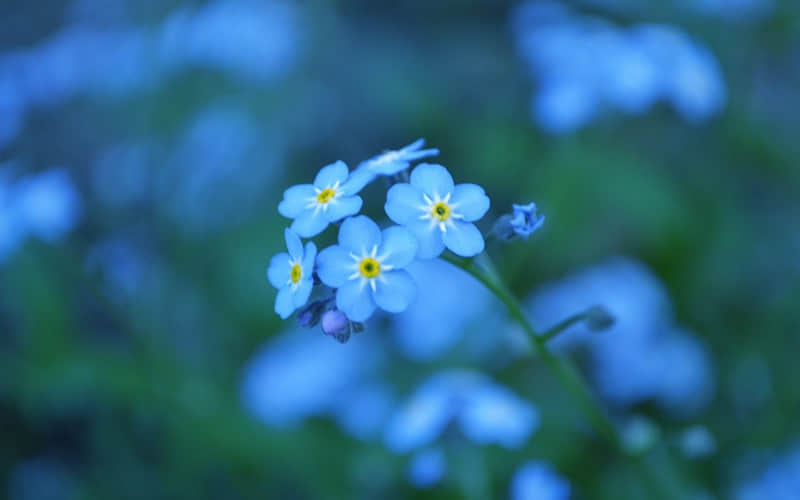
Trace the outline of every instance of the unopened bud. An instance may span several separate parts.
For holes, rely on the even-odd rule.
[[[512,205],[512,213],[503,215],[498,219],[493,228],[494,234],[501,240],[509,241],[517,237],[521,237],[527,240],[529,236],[541,227],[545,220],[544,215],[537,215],[537,211],[536,204],[532,202],[526,205]]]
[[[345,343],[349,340],[351,333],[351,329],[350,322],[344,313],[336,309],[333,309],[325,312],[322,316],[321,322],[322,326],[322,331],[327,335],[331,336],[341,343]]]

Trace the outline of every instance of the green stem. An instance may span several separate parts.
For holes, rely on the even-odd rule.
[[[529,336],[537,354],[574,399],[579,410],[596,432],[606,438],[619,453],[637,470],[649,485],[650,494],[666,500],[676,499],[674,489],[658,480],[658,474],[654,473],[641,456],[632,456],[626,452],[624,445],[616,429],[595,400],[586,383],[573,363],[567,358],[556,357],[547,347],[547,342],[569,326],[586,319],[587,312],[577,314],[566,319],[542,334],[538,333],[527,318],[518,300],[499,277],[490,258],[484,253],[475,258],[462,258],[445,252],[440,258],[466,271],[478,280],[503,302],[512,317],[519,323]]]

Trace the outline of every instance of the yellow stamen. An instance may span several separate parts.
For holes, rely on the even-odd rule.
[[[296,284],[297,283],[301,280],[302,276],[302,268],[300,264],[296,264],[291,268],[290,277],[291,281]]]
[[[335,197],[336,192],[332,188],[327,188],[318,193],[317,198],[318,203],[325,204]]]
[[[364,277],[370,279],[377,277],[380,273],[381,267],[378,261],[370,257],[365,257],[361,262],[359,266],[359,270]]]
[[[446,203],[442,202],[437,202],[434,206],[431,212],[432,216],[442,222],[447,221],[450,217],[451,213],[451,209]]]

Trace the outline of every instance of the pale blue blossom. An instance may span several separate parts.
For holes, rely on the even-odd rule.
[[[511,500],[569,500],[571,491],[570,484],[548,464],[542,461],[529,461],[523,465],[516,471],[511,484]]]
[[[455,185],[452,177],[444,166],[431,164],[421,164],[414,169],[410,177],[410,183],[395,184],[388,192],[385,208],[387,214],[393,221],[406,227],[415,235],[419,243],[418,257],[423,259],[436,258],[447,248],[456,254],[465,257],[475,256],[483,251],[485,245],[483,236],[474,223],[485,215],[489,208],[490,201],[481,187],[474,184],[465,184]]]
[[[306,242],[305,250],[300,239],[291,229],[285,229],[285,237],[288,253],[279,253],[271,259],[267,274],[269,281],[278,291],[275,304],[275,311],[283,319],[288,318],[294,311],[307,303],[313,288],[313,271],[317,248],[313,242]]]
[[[411,162],[424,158],[439,155],[439,150],[435,148],[425,149],[421,149],[425,142],[425,140],[421,138],[416,141],[398,150],[388,150],[360,164],[358,168],[363,169],[374,175],[381,175],[388,176],[396,174],[408,168]]]

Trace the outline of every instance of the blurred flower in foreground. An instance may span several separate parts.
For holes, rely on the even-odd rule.
[[[302,328],[279,336],[270,340],[258,351],[245,368],[241,391],[243,402],[246,408],[265,423],[280,427],[295,425],[309,417],[337,413],[342,422],[348,422],[346,429],[364,429],[380,412],[365,412],[359,417],[367,422],[352,422],[355,417],[340,408],[356,400],[362,403],[351,406],[362,408],[385,404],[380,396],[372,396],[372,401],[367,401],[361,388],[369,384],[370,376],[381,363],[381,352],[374,338],[363,336],[352,342],[345,348],[322,335]]]
[[[601,335],[593,334],[585,324],[571,326],[551,342],[557,350],[585,345],[589,350],[591,375],[600,392],[608,401],[621,406],[627,406],[652,399],[677,416],[689,415],[704,408],[712,396],[714,384],[709,354],[692,333],[673,324],[670,302],[662,285],[643,264],[618,256],[548,286],[535,295],[530,302],[533,315],[539,325],[552,325],[575,310],[582,310],[601,303],[615,319],[615,323]]]
[[[500,318],[506,317],[497,312],[501,307],[498,300],[482,285],[464,271],[446,262],[437,260],[413,261],[407,269],[417,284],[419,292],[417,298],[404,313],[393,317],[393,332],[396,343],[406,356],[414,360],[430,360],[448,351],[467,334],[474,333],[494,342],[498,340],[495,336],[503,330],[491,328],[492,318],[497,318],[496,325],[501,326]],[[481,319],[480,325],[476,325],[477,319]]]
[[[462,434],[469,440],[481,445],[498,444],[507,448],[517,448],[525,444],[530,436],[538,428],[539,416],[534,407],[504,387],[492,382],[489,378],[477,373],[458,371],[451,371],[438,374],[429,379],[418,388],[407,403],[398,410],[389,421],[384,436],[387,446],[395,452],[404,453],[433,443],[445,430],[451,422],[458,422]]]
[[[789,451],[774,460],[759,474],[739,485],[735,490],[734,500],[795,500],[800,497],[800,446],[796,446]]]
[[[447,467],[446,458],[443,451],[439,448],[430,448],[419,452],[414,455],[409,463],[408,474],[409,482],[418,488],[430,488],[439,482],[443,477]]]
[[[67,171],[61,167],[27,175],[12,184],[9,178],[0,171],[0,261],[15,251],[29,235],[36,236],[49,243],[55,243],[72,231],[82,215],[82,203],[81,198]]]
[[[512,480],[511,489],[511,500],[567,500],[570,496],[570,484],[555,471],[549,464],[539,461],[531,461],[526,463],[517,470]]]
[[[553,133],[569,133],[586,126],[604,108],[617,109],[627,114],[638,115],[647,111],[660,99],[669,101],[680,115],[689,122],[701,122],[718,113],[725,105],[727,92],[718,62],[706,48],[694,42],[682,32],[669,26],[639,25],[624,30],[601,20],[577,15],[564,6],[550,2],[527,2],[513,11],[512,20],[518,51],[539,83],[539,89],[533,104],[533,113],[536,121],[547,131]]]

